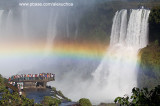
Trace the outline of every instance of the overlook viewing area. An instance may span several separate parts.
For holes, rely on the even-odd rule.
[[[9,83],[15,86],[17,86],[17,85],[24,88],[46,88],[46,86],[47,82],[54,81],[55,79],[55,74],[49,73],[41,73],[39,74],[28,74],[14,75],[10,77],[9,78]]]

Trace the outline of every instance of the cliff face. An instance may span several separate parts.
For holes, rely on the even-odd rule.
[[[139,87],[145,87],[152,88],[158,85],[159,83],[160,85],[160,47],[157,39],[155,42],[151,43],[146,47],[142,49],[139,53],[140,59],[140,65],[138,77]]]

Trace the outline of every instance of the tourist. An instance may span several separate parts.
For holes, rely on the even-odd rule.
[[[30,75],[31,78],[29,79],[33,80],[33,74],[30,74]]]
[[[18,89],[21,87],[19,86],[21,85],[17,84]]]
[[[23,85],[21,83],[21,87],[20,88],[22,92],[23,90]]]
[[[29,80],[29,73],[27,76],[27,80]]]
[[[49,77],[51,78],[51,73],[49,73]]]
[[[45,79],[47,79],[47,74],[45,72]]]
[[[38,80],[38,76],[39,75],[35,74],[35,80]]]
[[[35,80],[35,74],[32,74],[33,80]]]
[[[28,80],[31,80],[31,74],[28,74]]]
[[[41,74],[40,72],[39,77],[42,81],[42,73]]]
[[[17,79],[18,82],[19,80],[19,76],[18,74],[16,79]]]
[[[47,73],[47,80],[49,77],[49,73]]]
[[[13,84],[14,87],[16,85],[14,81]]]
[[[19,96],[22,97],[22,91],[20,89],[19,94]]]
[[[12,85],[12,80],[11,82],[8,83]]]
[[[24,76],[23,78],[23,74],[21,74],[20,79],[21,80],[23,80]]]

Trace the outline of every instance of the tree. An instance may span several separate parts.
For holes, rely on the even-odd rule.
[[[89,99],[83,98],[82,97],[79,101],[79,104],[82,106],[92,106],[92,105]]]
[[[19,94],[17,92],[9,93],[11,92],[7,89],[6,88],[5,84],[3,83],[6,83],[7,79],[2,77],[2,75],[0,75],[0,93],[2,93],[2,99],[0,101],[0,106],[12,106],[10,105],[15,106],[33,106],[34,104],[34,100],[29,99],[23,96],[20,98]]]
[[[151,10],[150,17],[149,18],[149,22],[152,24],[160,24],[160,6],[156,6],[158,7],[153,7]]]
[[[3,92],[4,86],[4,80],[1,74],[0,75],[0,93]]]
[[[159,46],[159,41],[157,39],[154,44],[156,45],[154,46]]]
[[[49,96],[45,96],[43,101],[42,102],[43,105],[46,106],[58,106],[61,102],[61,100],[56,99],[58,98],[53,98]]]
[[[34,104],[34,100],[29,99],[23,96],[20,98],[19,94],[16,92],[10,93],[7,89],[3,89],[3,93],[2,100],[0,100],[0,105],[3,106],[8,106],[12,105],[17,106],[21,105],[22,106],[33,106]]]
[[[160,30],[159,32],[160,26],[160,6],[156,6],[158,7],[153,7],[151,10],[149,17],[149,39],[151,42],[157,40],[157,38],[160,42],[160,35],[159,37],[160,33]]]
[[[156,106],[160,105],[160,85],[159,85],[153,89],[150,91],[149,92],[147,88],[140,89],[138,88],[134,88],[132,89],[132,93],[131,97],[126,96],[122,97],[117,97],[114,101],[115,103],[119,103],[120,105],[135,106]]]

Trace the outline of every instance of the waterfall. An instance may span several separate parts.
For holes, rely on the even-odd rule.
[[[76,28],[75,26],[76,30],[75,31],[75,38],[74,36],[75,40],[78,36],[79,28],[79,22],[77,20],[75,23]]]
[[[117,11],[113,19],[113,22],[111,36],[111,42],[110,40],[111,43],[110,44],[112,45],[120,41],[122,41],[122,38],[123,40],[126,32],[126,28],[127,20],[126,22],[127,18],[126,19],[127,15],[127,10],[122,10],[119,12]]]
[[[101,86],[101,92],[103,97],[100,96],[101,100],[113,102],[114,99],[119,96],[124,96],[122,95],[129,94],[130,96],[132,88],[137,86],[137,58],[138,50],[146,46],[148,41],[148,19],[150,11],[151,10],[141,9],[134,9],[130,10],[129,18],[127,24],[127,10],[124,9],[116,12],[113,21],[112,29],[111,33],[110,46],[107,51],[104,58],[101,63],[93,74],[97,86]]]
[[[46,55],[47,55],[51,52],[53,44],[54,39],[57,34],[57,27],[58,13],[54,11],[51,10],[49,18],[48,27],[47,36],[46,49],[45,47],[46,51],[45,49]]]
[[[135,46],[139,49],[140,48],[142,48],[146,46],[148,42],[148,35],[147,37],[148,33],[147,35],[148,31],[148,20],[147,22],[149,15],[150,11],[148,10],[142,9],[138,9],[140,10],[131,10],[131,12],[128,24],[126,39],[126,44],[129,46]]]
[[[13,11],[11,10],[9,10],[8,15],[6,21],[5,31],[7,36],[7,37],[11,35],[9,34],[12,34],[11,38],[13,36],[15,32],[14,33],[13,26],[13,22],[14,24],[13,17]]]
[[[7,37],[8,37],[10,33],[15,34],[13,32],[13,28],[12,15],[12,11],[4,10],[0,10],[0,33],[1,39],[0,40],[5,41]],[[10,37],[9,39],[11,39]]]
[[[75,100],[84,97],[89,98],[92,102],[96,103],[103,102],[112,102],[118,96],[122,96],[125,94],[130,94],[132,88],[137,86],[137,56],[138,50],[146,46],[148,42],[148,19],[150,11],[145,9],[134,9],[130,10],[130,12],[125,9],[116,12],[113,21],[112,29],[111,34],[110,45],[103,59],[100,64],[98,59],[95,64],[94,61],[89,59],[90,60],[83,59],[79,61],[79,59],[70,62],[70,60],[60,60],[57,62],[58,59],[54,61],[57,65],[54,71],[61,70],[66,72],[63,82],[57,82],[57,86],[64,91],[65,94]],[[77,17],[75,19],[75,28],[72,27],[73,20],[70,19],[70,14],[63,10],[53,9],[46,9],[45,11],[33,8],[29,9],[27,8],[22,11],[21,15],[15,10],[0,10],[0,35],[6,38],[5,42],[3,38],[0,39],[8,45],[11,38],[16,39],[8,46],[3,45],[7,48],[13,45],[13,51],[16,43],[21,41],[21,36],[26,42],[29,48],[22,48],[27,51],[31,49],[30,46],[36,46],[39,54],[39,47],[44,49],[46,54],[43,60],[43,57],[35,56],[35,54],[32,56],[24,56],[24,58],[18,57],[16,60],[12,59],[6,59],[5,57],[3,61],[1,58],[1,70],[9,69],[8,74],[6,71],[5,75],[13,74],[17,71],[11,71],[14,70],[32,70],[36,69],[40,71],[46,68],[46,72],[52,68],[45,67],[44,62],[48,67],[52,63],[52,59],[56,59],[48,56],[52,51],[55,36],[60,36],[71,37],[70,34],[72,35],[72,30],[75,35],[75,39],[79,35],[80,29],[80,22],[79,13],[77,13]],[[89,70],[93,70],[98,64],[99,65],[96,70],[94,71],[93,76],[94,80],[92,80]],[[89,78],[83,79],[82,74],[89,75]],[[19,31],[22,30],[22,34],[17,34],[16,32],[19,27]],[[21,21],[16,21],[20,18],[22,18]],[[16,46],[23,46],[24,41],[21,45]],[[9,66],[11,67],[6,67],[6,65]],[[63,17],[67,15],[67,17]],[[1,41],[1,45],[3,44]],[[41,63],[39,62],[44,61]]]
[[[23,11],[22,9],[22,15],[21,13],[22,21],[21,19],[22,23],[22,31],[24,39],[26,42],[26,43],[30,41],[26,41],[28,40],[28,36],[26,35],[30,35],[28,33],[28,22],[27,24],[28,20],[27,17],[28,19],[28,14],[27,13],[28,11],[24,9]]]
[[[2,32],[2,18],[3,10],[0,10],[0,36]]]
[[[70,34],[69,31],[69,13],[67,13],[67,17],[66,28],[66,32],[68,38]]]
[[[126,33],[127,21],[127,10],[124,9],[119,12],[117,11],[114,17],[113,22],[111,34],[111,42],[110,40],[111,44],[112,45],[116,43],[123,42],[123,41],[125,38]]]

